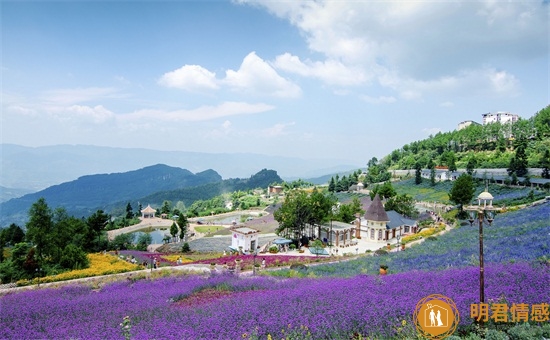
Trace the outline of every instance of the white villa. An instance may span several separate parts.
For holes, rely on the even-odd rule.
[[[241,251],[245,253],[251,253],[255,251],[258,246],[258,241],[259,231],[248,227],[236,227],[231,229],[232,233],[232,242],[229,248],[235,251]]]
[[[519,117],[517,114],[513,114],[508,112],[497,112],[493,113],[488,113],[482,114],[483,121],[483,125],[486,125],[490,123],[501,123],[501,124],[510,122],[512,123],[518,121]]]

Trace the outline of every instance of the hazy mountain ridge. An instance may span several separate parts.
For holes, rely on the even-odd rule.
[[[45,198],[51,208],[64,207],[69,213],[76,216],[87,215],[98,209],[111,205],[115,202],[128,201],[158,192],[202,185],[222,181],[221,176],[213,170],[207,170],[196,174],[184,169],[159,164],[123,173],[89,175],[83,176],[76,180],[52,186],[41,191],[10,200],[0,204],[0,220],[2,224],[22,221],[26,219],[27,212],[31,205],[41,197]]]
[[[226,179],[219,182],[204,184],[200,186],[183,188],[174,190],[156,192],[140,198],[136,197],[131,203],[139,203],[144,206],[149,204],[155,207],[160,207],[165,200],[170,201],[174,204],[181,200],[186,206],[190,206],[194,202],[198,200],[207,200],[226,193],[231,193],[237,191],[246,191],[258,188],[267,188],[268,185],[275,183],[280,183],[283,181],[278,175],[276,171],[264,169],[248,178],[242,178]],[[110,211],[125,206],[126,202],[117,202],[105,208]]]
[[[351,161],[334,159],[303,159],[299,158],[246,153],[222,154],[176,151],[162,151],[133,148],[118,148],[83,145],[62,145],[38,147],[31,147],[9,144],[0,144],[2,173],[0,177],[0,186],[12,188],[19,188],[34,191],[42,190],[53,185],[71,181],[86,175],[125,172],[146,167],[155,164],[163,164],[189,170],[194,173],[202,172],[208,169],[215,169],[224,178],[244,178],[265,168],[270,169],[277,169],[279,175],[283,178],[309,178],[352,169],[356,169],[360,166]],[[360,164],[361,160],[355,162]]]

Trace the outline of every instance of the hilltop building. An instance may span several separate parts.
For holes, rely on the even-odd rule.
[[[457,130],[461,130],[471,125],[480,125],[480,124],[474,121],[470,120],[465,120],[467,121],[460,122],[458,125],[458,126]]]
[[[483,121],[483,125],[486,125],[492,123],[513,123],[517,121],[518,121],[519,117],[517,114],[513,114],[508,112],[497,112],[493,113],[488,113],[482,114]]]

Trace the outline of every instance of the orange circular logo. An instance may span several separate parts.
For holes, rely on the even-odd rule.
[[[453,333],[456,329],[460,320],[458,310],[453,300],[445,296],[438,294],[433,294],[421,299],[417,304],[413,316],[413,321],[415,324],[418,331],[424,336],[430,339],[444,339]]]

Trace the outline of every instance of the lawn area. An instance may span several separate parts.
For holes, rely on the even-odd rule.
[[[227,229],[229,229],[222,226],[209,225],[207,226],[196,226],[194,227],[195,231],[204,234],[212,234],[217,232],[221,230]]]

